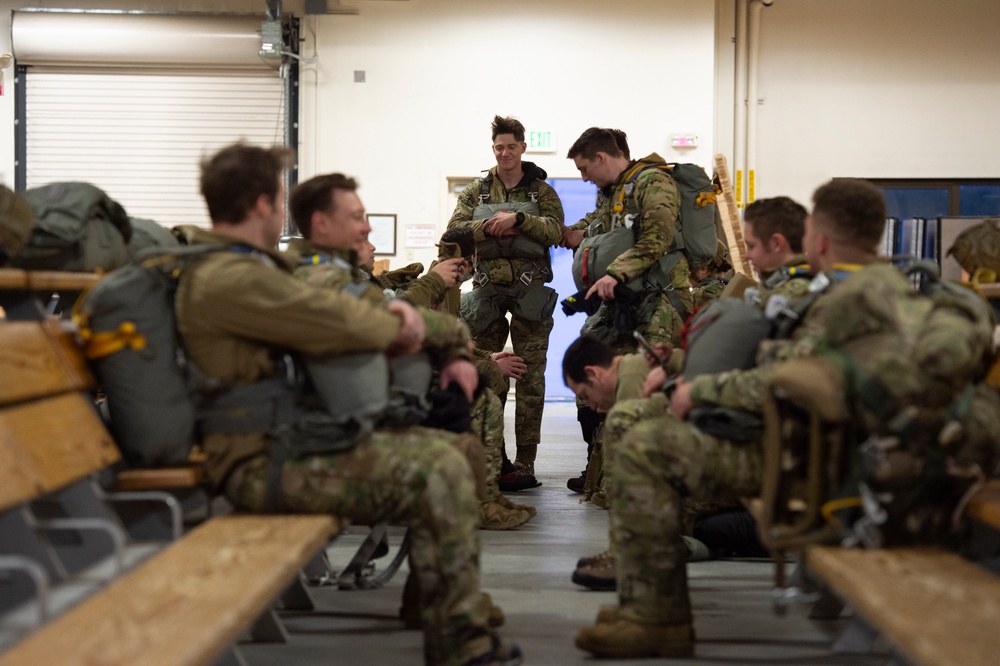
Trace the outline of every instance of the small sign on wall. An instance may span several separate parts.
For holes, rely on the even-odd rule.
[[[533,153],[553,153],[557,151],[555,132],[550,130],[536,130],[528,132],[526,137],[527,148],[526,152]]]
[[[407,249],[414,248],[427,248],[434,247],[438,240],[437,227],[432,224],[412,224],[405,227],[405,246]]]

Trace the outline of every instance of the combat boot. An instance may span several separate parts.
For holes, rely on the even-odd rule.
[[[692,625],[688,623],[671,625],[667,624],[646,624],[618,617],[608,622],[599,623],[581,630],[578,634],[575,641],[576,646],[598,657],[625,659],[651,657],[692,657],[694,652],[694,634]]]
[[[616,590],[616,566],[615,559],[609,555],[603,558],[599,556],[590,562],[578,567],[573,573],[571,578],[573,582],[593,590],[606,591]]]
[[[514,492],[538,487],[542,485],[533,475],[513,467],[512,471],[501,474],[498,478],[498,486],[501,491],[506,492]]]
[[[531,514],[527,511],[520,509],[508,509],[497,501],[480,503],[480,528],[487,530],[508,530],[521,526],[530,520]]]
[[[528,512],[532,518],[536,516],[537,512],[536,508],[532,506],[514,503],[504,496],[499,494],[495,501],[505,508],[510,509],[520,509]]]

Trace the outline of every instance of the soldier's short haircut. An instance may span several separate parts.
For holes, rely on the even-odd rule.
[[[819,187],[813,194],[813,220],[837,241],[865,251],[876,251],[883,235],[887,213],[884,197],[881,191],[869,182],[861,179],[845,178],[836,178]]]
[[[474,255],[475,251],[475,239],[473,230],[471,228],[461,227],[460,228],[450,229],[444,232],[440,240],[440,244],[451,243],[456,244],[459,246],[462,257],[470,257]]]
[[[525,142],[525,129],[522,123],[515,118],[511,117],[503,117],[496,115],[493,120],[492,125],[492,140],[495,141],[497,136],[503,134],[512,134],[517,142]]]
[[[616,355],[614,350],[601,340],[590,334],[585,334],[576,339],[567,349],[564,355],[562,367],[564,382],[571,380],[576,383],[585,383],[587,379],[585,367],[592,366],[607,368],[611,366]]]
[[[266,195],[273,201],[279,192],[281,174],[294,163],[294,152],[285,146],[261,147],[240,142],[223,148],[213,155],[201,160],[200,191],[206,203],[212,223],[238,224],[245,220],[261,195]]]
[[[615,138],[616,145],[626,159],[630,161],[630,151],[627,140],[627,136],[625,132],[619,129],[611,128],[608,130],[611,131]]]
[[[297,185],[290,194],[289,201],[289,208],[294,224],[305,238],[311,239],[311,221],[313,213],[320,211],[333,212],[335,208],[334,191],[338,189],[354,192],[358,187],[357,180],[340,173],[331,173],[316,176]]]
[[[589,160],[593,160],[598,152],[603,152],[613,157],[621,154],[630,160],[630,153],[626,135],[622,130],[595,127],[591,127],[584,131],[571,147],[566,155],[569,160],[579,156]]]
[[[761,242],[766,243],[775,233],[779,233],[787,239],[791,252],[801,252],[805,221],[808,213],[804,206],[787,197],[782,196],[757,200],[748,205],[744,212],[744,221],[753,225],[753,233]]]

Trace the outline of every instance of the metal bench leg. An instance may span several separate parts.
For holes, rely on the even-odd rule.
[[[302,575],[298,575],[295,579],[286,589],[280,597],[282,608],[288,610],[311,611],[315,609],[315,605],[311,596],[303,583]]]
[[[379,544],[385,538],[387,531],[387,523],[379,523],[374,526],[366,539],[361,545],[345,569],[340,572],[337,581],[338,587],[342,590],[365,589],[369,587],[366,583],[366,579],[363,572]]]
[[[270,643],[287,643],[289,639],[287,631],[282,622],[273,609],[270,608],[259,616],[250,629],[249,632],[253,640],[257,642]]]
[[[833,645],[833,651],[837,653],[858,654],[869,654],[879,633],[860,617],[855,614],[843,632]]]

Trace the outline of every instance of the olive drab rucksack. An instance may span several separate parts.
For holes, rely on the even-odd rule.
[[[154,249],[140,255],[140,259],[109,273],[77,302],[73,315],[85,344],[85,352],[104,392],[111,419],[109,427],[125,457],[130,463],[146,466],[179,464],[186,460],[195,441],[196,413],[193,389],[196,384],[193,365],[186,363],[176,329],[174,301],[180,270],[191,261],[210,252],[228,250],[227,245]]]
[[[622,192],[622,200],[614,205],[615,213],[623,213],[624,223],[605,233],[592,236],[588,233],[574,255],[573,274],[578,290],[584,290],[606,274],[608,266],[623,252],[634,246],[641,231],[634,221],[639,220],[639,208],[634,196],[635,183],[641,174],[650,169],[658,169],[670,175],[676,183],[680,199],[680,204],[673,243],[659,262],[653,265],[644,277],[645,281],[661,289],[669,289],[672,285],[670,274],[682,253],[692,268],[707,265],[715,258],[719,247],[717,229],[718,210],[716,200],[717,192],[712,181],[699,165],[686,163],[636,164],[627,176]],[[636,280],[629,285],[636,289],[641,289],[644,281]]]
[[[36,219],[29,238],[11,263],[18,268],[38,270],[80,271],[109,271],[128,263],[129,256],[126,246],[132,235],[132,227],[124,208],[96,186],[83,182],[56,182],[45,186],[28,189],[23,195],[34,211]]]

